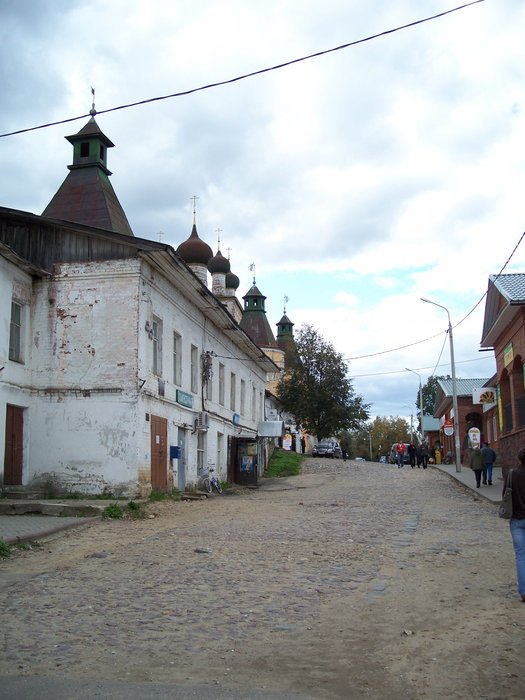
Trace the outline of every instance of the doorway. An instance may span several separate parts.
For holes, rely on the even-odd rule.
[[[24,409],[17,406],[7,404],[6,409],[5,445],[4,464],[4,485],[22,485],[23,455],[23,415]]]
[[[167,487],[167,419],[152,415],[151,418],[151,437],[150,441],[151,447],[151,483],[152,489],[166,491]]]
[[[178,430],[177,443],[180,449],[180,457],[178,458],[177,477],[177,489],[181,492],[185,491],[186,479],[187,456],[186,447],[186,430],[179,427]]]

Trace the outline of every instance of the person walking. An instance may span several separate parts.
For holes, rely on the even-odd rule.
[[[398,468],[402,468],[403,466],[404,461],[405,445],[403,442],[398,442],[395,446],[396,456],[397,458]]]
[[[492,485],[492,477],[493,465],[496,459],[496,453],[489,445],[485,440],[481,449],[485,460],[485,469],[483,472],[483,484],[487,485],[487,476],[488,478],[488,485]]]
[[[425,468],[426,470],[428,463],[429,451],[428,446],[426,442],[423,442],[421,446],[421,462],[424,470]]]
[[[470,455],[470,468],[474,471],[476,482],[476,487],[480,489],[482,472],[485,467],[485,460],[483,454],[480,449],[476,444]]]
[[[414,443],[410,443],[408,449],[408,454],[411,468],[414,468],[416,463],[416,447]]]
[[[349,447],[348,440],[344,437],[340,440],[339,444],[341,449],[343,460],[344,461],[346,461],[348,453]]]
[[[522,601],[525,603],[525,447],[518,452],[518,467],[512,470],[512,477],[511,481],[512,493],[512,516],[509,522],[510,531],[514,547],[516,564],[518,587],[518,591]],[[504,493],[506,486],[506,481],[502,492]]]

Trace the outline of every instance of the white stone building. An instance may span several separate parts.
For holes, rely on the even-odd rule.
[[[108,179],[105,150],[112,145],[92,119],[78,134],[69,138],[75,149],[70,173],[42,216],[0,207],[0,424],[7,427],[0,434],[4,487],[61,489],[92,494],[106,491],[131,497],[147,495],[151,489],[191,488],[210,467],[228,482],[251,483],[261,472],[262,443],[258,438],[258,426],[263,422],[266,373],[277,369],[199,276],[170,246],[134,236]]]

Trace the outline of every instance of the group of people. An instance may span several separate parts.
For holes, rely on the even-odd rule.
[[[483,442],[483,447],[479,448],[479,445],[475,445],[470,455],[470,468],[474,471],[476,482],[476,487],[480,488],[481,484],[486,485],[492,485],[492,478],[493,466],[496,459],[496,452],[489,446],[488,442]]]
[[[416,467],[426,469],[430,459],[435,460],[435,453],[434,448],[429,448],[426,442],[416,446],[414,443],[406,444],[400,441],[394,445],[394,449],[398,467],[398,468],[402,468],[405,461],[405,455],[408,457],[410,466],[414,468]]]

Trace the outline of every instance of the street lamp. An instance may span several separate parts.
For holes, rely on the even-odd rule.
[[[413,442],[413,420],[412,407],[408,405],[403,405],[408,408],[409,408],[411,412],[410,417],[410,438],[412,444]]]
[[[447,312],[448,320],[448,330],[450,346],[450,356],[452,380],[453,406],[453,417],[455,444],[455,450],[456,472],[461,472],[460,449],[460,439],[459,432],[457,392],[455,369],[454,350],[453,343],[452,326],[448,309],[444,306],[436,303],[425,298],[421,298],[422,302],[430,303],[443,309]]]
[[[405,368],[406,370],[415,374],[419,377],[419,393],[420,415],[421,441],[423,443],[425,440],[425,434],[423,424],[423,413],[422,390],[422,386],[421,375],[413,370],[409,368]]]

